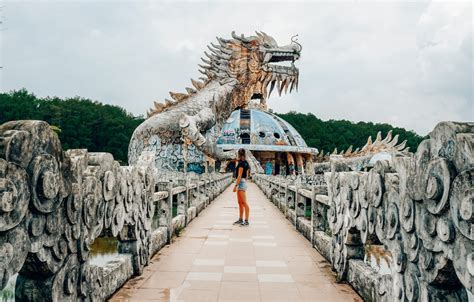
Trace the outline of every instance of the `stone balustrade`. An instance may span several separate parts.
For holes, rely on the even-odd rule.
[[[16,299],[20,301],[76,301],[81,300],[102,301],[109,297],[128,279],[134,275],[140,275],[154,253],[170,242],[171,237],[188,223],[232,182],[231,174],[188,175],[180,174],[158,174],[151,166],[139,161],[136,166],[120,166],[111,154],[89,152],[83,149],[63,151],[59,139],[47,123],[39,121],[14,121],[0,125],[0,289],[4,288],[12,275],[18,274],[15,290]],[[101,236],[112,236],[118,239],[118,256],[102,266],[92,265],[89,260],[92,243]]]
[[[255,175],[254,180],[270,199],[330,263],[339,281],[348,281],[366,301],[467,301],[474,291],[474,123],[443,122],[437,125],[428,138],[420,144],[416,153],[391,154],[390,159],[376,162],[374,166],[360,169],[360,165],[353,165],[354,158],[349,165],[339,156],[332,157],[329,162],[330,172],[306,178],[286,178],[274,176]],[[365,250],[371,246],[382,246],[391,259],[389,272],[383,274],[373,269],[364,260]],[[351,169],[355,166],[359,166],[357,172]]]

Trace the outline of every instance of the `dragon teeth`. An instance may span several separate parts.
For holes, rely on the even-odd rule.
[[[269,98],[275,86],[276,82],[276,80],[273,80],[271,83],[269,93],[268,92],[268,96]]]

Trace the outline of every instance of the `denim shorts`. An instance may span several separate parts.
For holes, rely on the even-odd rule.
[[[247,185],[246,181],[244,180],[246,179],[241,178],[239,185],[237,189],[237,190],[242,191],[246,191],[248,186]]]

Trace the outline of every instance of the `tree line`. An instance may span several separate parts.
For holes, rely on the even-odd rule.
[[[145,119],[141,116],[134,116],[121,107],[105,104],[85,98],[77,97],[63,99],[56,97],[40,98],[24,89],[4,93],[0,93],[0,124],[13,120],[23,120],[28,119],[43,120],[49,123],[58,134],[64,150],[76,148],[86,148],[92,152],[109,152],[122,163],[127,163],[128,144],[134,129]],[[376,124],[369,122],[361,122],[355,123],[344,120],[335,120],[323,121],[310,113],[306,114],[291,112],[284,114],[277,114],[290,123],[303,137],[308,145],[326,151],[332,151],[335,147],[339,150],[347,149],[351,145],[355,147],[361,147],[366,143],[368,136],[375,138],[376,133],[381,130],[384,135],[390,130],[400,135],[400,142],[407,138],[407,145],[414,151],[423,138],[412,131],[408,131],[402,128],[394,127],[388,124]]]
[[[40,98],[24,89],[0,94],[0,124],[12,120],[24,120],[29,119],[46,121],[56,129],[64,150],[80,148],[85,148],[92,152],[108,152],[113,154],[114,158],[122,163],[127,163],[128,144],[134,129],[143,121],[143,117],[136,117],[129,113],[121,107],[109,105],[79,97],[62,99],[57,97]]]

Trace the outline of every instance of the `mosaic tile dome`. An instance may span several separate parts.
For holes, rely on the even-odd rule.
[[[218,146],[227,149],[236,149],[242,147],[252,150],[285,151],[294,151],[314,153],[317,149],[308,148],[302,137],[296,130],[296,129],[283,119],[268,111],[264,111],[257,109],[242,110],[238,109],[233,112],[224,125],[220,136],[217,142]]]

